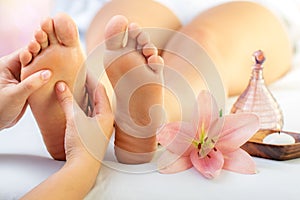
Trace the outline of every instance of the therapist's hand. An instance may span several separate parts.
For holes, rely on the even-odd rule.
[[[55,88],[58,100],[65,114],[67,123],[66,128],[65,145],[67,160],[63,167],[48,178],[23,197],[22,200],[29,200],[42,198],[43,199],[84,199],[95,183],[101,164],[97,157],[99,151],[103,153],[106,149],[107,139],[109,139],[112,130],[113,120],[111,109],[103,86],[99,85],[91,88],[90,80],[87,83],[87,87],[90,99],[91,116],[88,116],[82,111],[74,100],[70,91],[66,84],[62,82],[57,83]],[[82,134],[90,136],[87,138],[95,139],[91,141],[86,141],[86,139],[82,138]],[[100,137],[99,132],[98,132],[101,128],[104,134],[104,138]],[[95,155],[93,156],[93,150],[97,151]]]
[[[66,118],[65,147],[67,163],[76,163],[80,166],[80,163],[85,163],[85,166],[91,165],[96,166],[94,162],[97,162],[99,168],[103,158],[113,130],[114,119],[110,105],[104,86],[92,81],[87,77],[87,90],[89,95],[90,105],[90,111],[88,116],[83,112],[74,99],[70,90],[64,82],[58,82],[56,85],[56,90],[57,98],[65,114]]]
[[[48,70],[42,70],[35,73],[25,79],[21,83],[20,78],[21,68],[21,64],[19,60],[19,50],[9,55],[1,58],[0,59],[0,130],[6,128],[10,127],[17,123],[24,113],[26,109],[27,103],[27,99],[30,95],[41,87],[48,82],[51,76],[51,72]]]

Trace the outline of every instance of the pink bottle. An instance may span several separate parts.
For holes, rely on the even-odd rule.
[[[269,129],[276,130],[281,130],[283,125],[283,117],[282,112],[278,104],[273,96],[266,86],[264,81],[263,74],[263,64],[265,60],[264,54],[260,49],[253,54],[255,60],[255,64],[252,68],[252,74],[248,85],[244,92],[242,93],[233,106],[231,110],[231,113],[249,112],[253,112],[259,116],[260,122],[260,129],[263,130]]]

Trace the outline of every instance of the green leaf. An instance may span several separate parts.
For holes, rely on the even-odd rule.
[[[223,115],[223,110],[221,108],[219,112],[219,117],[222,117]]]

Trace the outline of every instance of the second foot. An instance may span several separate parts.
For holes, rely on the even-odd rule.
[[[155,135],[157,128],[161,125],[163,120],[162,105],[163,77],[162,72],[164,64],[163,59],[158,54],[158,50],[151,42],[148,35],[136,23],[129,23],[125,17],[121,16],[114,16],[108,23],[105,30],[106,47],[106,51],[104,59],[104,63],[108,77],[114,89],[116,100],[116,104],[115,117],[116,121],[115,142],[115,153],[119,162],[130,164],[137,164],[150,162],[156,150],[157,145]]]

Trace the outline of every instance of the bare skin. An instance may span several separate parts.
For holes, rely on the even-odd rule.
[[[291,65],[292,49],[288,36],[283,26],[273,13],[258,4],[249,2],[230,2],[212,8],[201,13],[187,25],[182,27],[179,31],[194,39],[204,48],[215,63],[217,68],[224,83],[225,88],[229,96],[240,94],[245,88],[248,82],[251,71],[251,66],[253,65],[252,54],[259,49],[263,50],[267,58],[265,63],[264,74],[266,82],[269,83],[273,82],[284,75],[289,69]],[[172,66],[181,73],[186,73],[186,77],[190,80],[194,78],[191,70],[183,70],[180,60],[172,55],[165,53],[163,56],[167,65]],[[172,40],[166,46],[174,46],[179,42]],[[190,83],[195,86],[198,84]]]
[[[34,93],[28,98],[28,102],[37,121],[47,148],[52,157],[58,160],[65,160],[64,137],[66,123],[64,114],[56,98],[54,87],[55,83],[61,80],[65,81],[74,92],[74,96],[79,105],[83,106],[85,102],[85,82],[86,78],[85,71],[83,64],[85,58],[80,45],[77,27],[71,18],[64,14],[60,14],[52,19],[48,18],[41,23],[41,29],[36,31],[35,38],[20,55],[20,60],[22,65],[21,76],[22,80],[39,70],[44,69],[51,69],[53,76],[49,83]]]
[[[115,142],[115,151],[117,159],[122,163],[135,164],[149,162],[152,158],[156,149],[156,138],[155,134],[157,129],[162,123],[163,116],[160,110],[153,110],[149,116],[149,111],[153,105],[162,105],[162,79],[163,59],[158,55],[158,51],[155,46],[151,43],[147,34],[135,23],[128,24],[128,20],[124,17],[119,15],[112,18],[108,23],[105,30],[106,46],[106,50],[104,59],[104,63],[108,77],[115,91],[116,99],[116,108],[115,115],[116,119]],[[123,44],[124,37],[126,37],[127,43]],[[128,29],[128,35],[124,32]],[[132,77],[139,77],[137,80]],[[129,105],[127,108],[127,99]],[[141,50],[138,49],[140,46]]]
[[[47,70],[42,70],[38,72],[33,74],[26,79],[21,82],[20,77],[21,64],[19,58],[20,49],[17,51],[4,57],[0,58],[0,91],[1,95],[0,116],[0,130],[14,126],[22,117],[27,107],[27,99],[30,95],[41,87],[49,81],[51,76],[51,71]]]
[[[138,24],[142,27],[154,27],[167,28],[173,30],[180,29],[181,25],[179,20],[174,13],[164,6],[157,2],[152,0],[138,0],[140,1],[132,0],[113,0],[106,3],[98,12],[91,23],[87,31],[86,38],[86,42],[87,52],[89,53],[100,43],[104,41],[105,35],[103,31],[107,23],[113,16],[118,15],[122,15],[126,17],[130,22],[134,22]],[[161,35],[156,37],[151,36],[151,41],[157,46],[163,46],[168,40],[168,35],[162,37]]]

